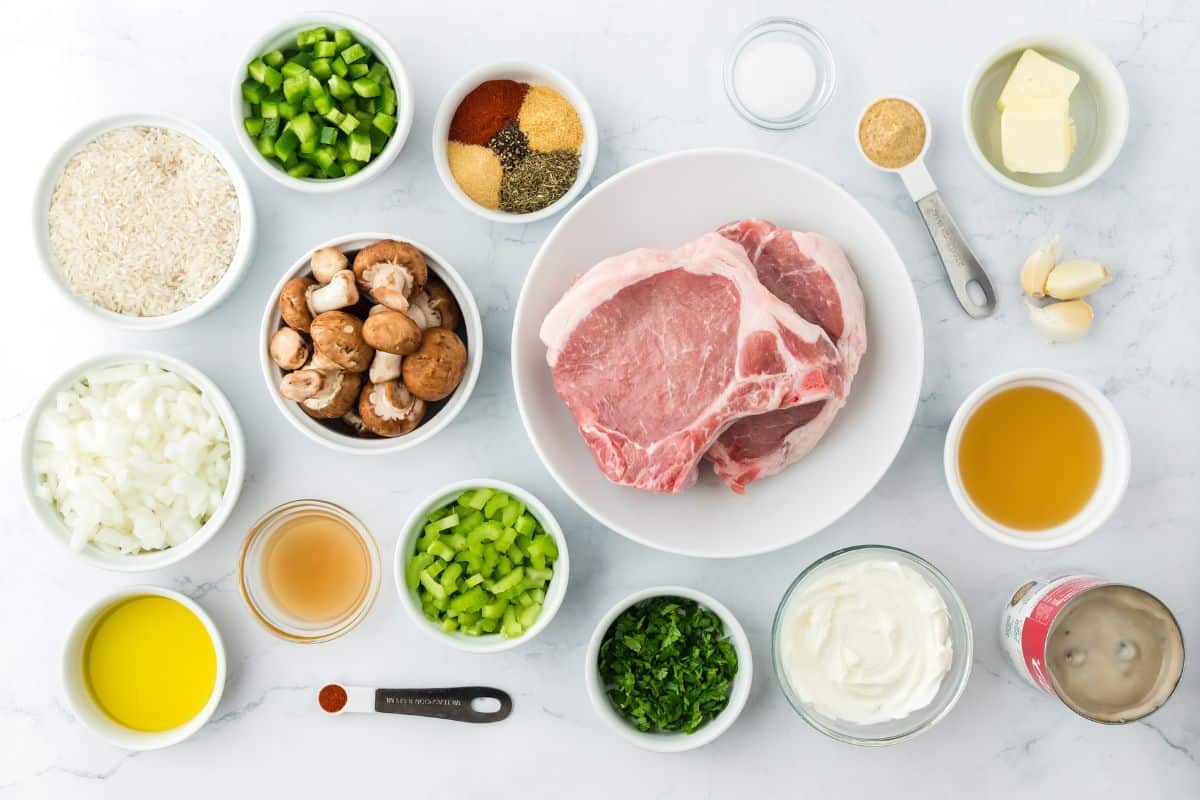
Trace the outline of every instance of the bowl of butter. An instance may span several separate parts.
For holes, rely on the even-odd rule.
[[[1116,67],[1105,53],[1083,39],[1059,34],[1036,34],[1007,42],[982,61],[968,80],[963,99],[962,122],[968,146],[983,170],[1001,185],[1024,194],[1047,196],[1067,194],[1091,184],[1109,168],[1121,150],[1128,131],[1129,105],[1126,87]]]

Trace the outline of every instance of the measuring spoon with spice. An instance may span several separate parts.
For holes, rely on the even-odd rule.
[[[487,723],[503,721],[511,714],[513,706],[510,694],[496,688],[476,686],[426,689],[395,689],[360,687],[329,683],[318,691],[318,703],[322,710],[331,715],[345,713],[386,713],[428,717],[468,723]]]
[[[894,96],[879,98],[868,105],[860,115],[856,130],[858,150],[873,167],[899,175],[921,213],[960,305],[973,318],[986,318],[995,311],[996,301],[992,284],[980,263],[969,247],[955,221],[943,202],[924,161],[931,140],[931,127],[928,116],[918,103],[908,98]]]

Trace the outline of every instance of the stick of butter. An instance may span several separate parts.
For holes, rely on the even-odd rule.
[[[1069,97],[1080,80],[1079,74],[1067,68],[1031,49],[1026,49],[1017,62],[997,101],[997,109],[1004,112],[1013,99],[1019,97]]]
[[[1002,156],[1005,167],[1012,172],[1039,174],[1060,172],[1066,169],[1075,146],[1075,130],[1069,114],[1069,100],[1065,97],[1033,97],[1019,96],[1011,100],[1001,116],[1001,134]]]

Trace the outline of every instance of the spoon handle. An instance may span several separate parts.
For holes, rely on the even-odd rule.
[[[470,723],[485,723],[498,722],[508,717],[512,710],[512,699],[506,692],[492,687],[469,686],[465,687],[422,689],[375,689],[375,712],[420,716]],[[472,707],[473,700],[492,699],[498,701],[499,707],[493,711],[479,711]]]
[[[992,285],[986,273],[969,247],[953,218],[937,191],[932,191],[915,200],[944,266],[954,292],[961,305],[970,316],[978,319],[990,316],[995,311],[996,299]],[[969,287],[975,283],[983,302],[977,302],[971,295]]]

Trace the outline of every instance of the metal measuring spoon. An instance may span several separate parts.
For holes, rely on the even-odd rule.
[[[318,694],[318,702],[323,711],[331,715],[345,713],[386,713],[419,716],[471,723],[488,723],[501,721],[511,714],[513,703],[510,695],[496,688],[475,686],[425,689],[392,689],[348,686],[332,683],[322,687]],[[491,711],[480,711],[473,708],[474,701],[488,699],[498,702],[498,707]]]
[[[920,211],[960,305],[971,317],[979,319],[990,316],[996,308],[995,294],[991,282],[976,256],[971,251],[955,221],[943,202],[933,180],[924,163],[924,158],[929,148],[932,136],[932,127],[929,116],[920,104],[910,98],[897,95],[890,95],[872,100],[859,116],[854,133],[856,147],[870,166],[883,171],[897,173]],[[899,168],[886,168],[871,160],[863,150],[859,132],[863,117],[876,102],[884,99],[895,99],[910,104],[922,116],[926,133],[922,150],[913,161]]]

